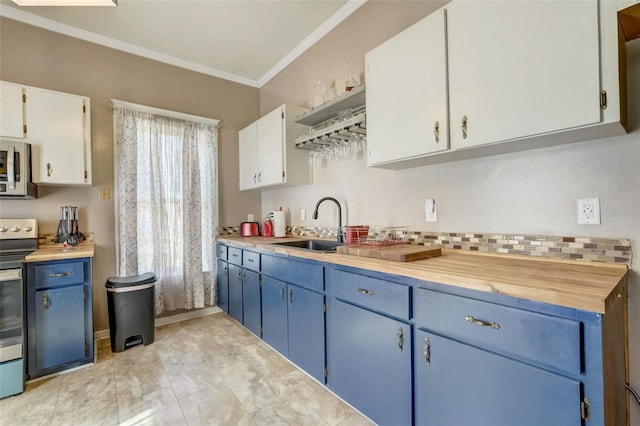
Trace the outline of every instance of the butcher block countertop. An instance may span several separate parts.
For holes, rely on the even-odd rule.
[[[75,246],[64,249],[63,244],[48,244],[39,246],[36,251],[26,256],[25,262],[34,262],[80,258],[94,257],[94,242],[84,241]]]
[[[396,262],[336,253],[325,253],[276,245],[272,243],[301,240],[307,238],[285,238],[218,236],[217,241],[249,249],[254,248],[289,256],[353,267],[470,289],[499,294],[605,314],[607,306],[619,294],[616,290],[619,284],[623,283],[628,269],[626,265],[581,262],[570,260],[531,258],[523,256],[477,253],[443,249],[441,256],[410,262]]]

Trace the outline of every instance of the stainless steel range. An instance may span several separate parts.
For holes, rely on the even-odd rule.
[[[25,287],[24,282],[25,272],[24,260],[27,255],[37,249],[37,219],[0,219],[0,378],[0,399],[23,392],[24,388],[25,369],[24,364],[24,331],[25,327],[24,308]]]

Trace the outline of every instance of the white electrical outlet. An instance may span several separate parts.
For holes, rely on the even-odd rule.
[[[301,209],[300,212],[300,219],[301,221],[305,221],[306,219],[306,211],[305,209]]]
[[[254,220],[254,214],[248,214],[247,216],[248,222],[253,222]]]
[[[601,224],[600,215],[600,209],[599,198],[585,198],[583,199],[577,199],[577,224],[584,224],[597,225]]]

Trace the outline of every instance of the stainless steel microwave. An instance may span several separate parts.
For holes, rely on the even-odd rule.
[[[31,174],[31,145],[23,141],[7,139],[0,139],[0,198],[9,199],[28,199],[36,197],[37,190],[36,186],[32,183]]]

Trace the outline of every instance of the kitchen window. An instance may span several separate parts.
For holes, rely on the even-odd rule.
[[[213,239],[218,225],[217,151],[218,135],[218,120],[199,117],[113,100],[114,138],[116,242],[117,271],[119,276],[135,275],[145,272],[154,272],[158,279],[156,286],[156,316],[164,311],[199,308],[216,303],[215,279],[216,267]]]

